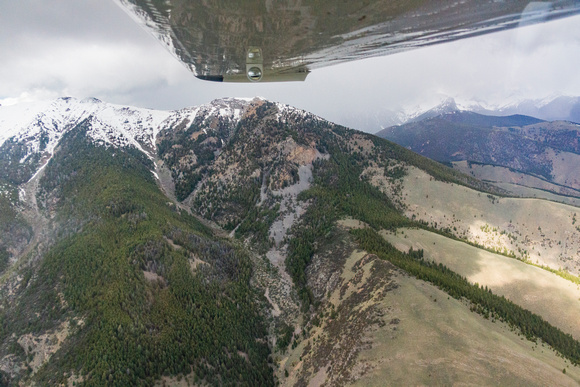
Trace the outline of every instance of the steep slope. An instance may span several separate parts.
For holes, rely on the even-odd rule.
[[[339,275],[354,246],[353,238],[336,227],[336,221],[347,215],[380,228],[392,228],[413,223],[397,210],[398,205],[404,206],[403,179],[411,166],[415,165],[449,184],[469,184],[483,189],[482,183],[455,174],[450,170],[372,136],[335,126],[308,114],[264,101],[254,101],[243,114],[233,137],[223,139],[227,145],[214,154],[213,165],[201,164],[193,169],[194,183],[185,203],[227,229],[269,260],[268,265],[290,274],[291,282],[283,276],[274,283],[265,281],[266,293],[273,309],[273,330],[279,334],[273,345],[281,352],[279,377],[285,383],[301,385],[325,382],[340,385],[357,380],[359,347],[363,345],[365,335],[375,329],[381,320],[374,317],[374,307],[354,318],[356,305],[367,302],[374,306],[373,291],[360,295],[366,297],[343,305],[344,321],[335,323],[338,304],[330,300],[343,284]],[[168,151],[160,156],[173,168],[188,160],[187,156],[175,157],[174,147],[183,154],[178,142],[168,142],[162,147]],[[378,272],[371,275],[362,275],[361,290],[375,282],[385,293],[391,289]],[[383,176],[391,200],[369,184],[376,176]],[[293,294],[286,290],[294,284],[300,304],[286,302]],[[194,127],[177,138],[201,136],[200,129]],[[320,334],[329,340],[321,347],[313,346],[312,342]],[[287,358],[283,350],[291,344],[292,348]],[[341,351],[327,352],[333,346],[340,346]],[[329,364],[333,364],[333,371],[323,372]],[[303,314],[296,315],[297,307],[301,307]],[[163,141],[174,141],[162,134]],[[456,380],[467,380],[464,375]],[[201,137],[200,144],[208,139]]]
[[[393,369],[376,355],[397,328],[405,334],[389,348],[400,354],[407,351],[408,334],[418,326],[410,308],[399,308],[410,298],[426,306],[428,297],[445,297],[432,285],[423,285],[419,277],[442,287],[433,278],[461,284],[462,292],[445,288],[451,298],[439,308],[427,308],[422,318],[438,320],[432,333],[445,341],[444,331],[460,330],[442,351],[445,360],[436,380],[441,383],[469,383],[478,373],[503,372],[515,383],[528,383],[533,375],[523,370],[538,369],[564,384],[580,380],[575,364],[580,361],[580,344],[568,334],[549,325],[538,315],[526,321],[529,312],[503,316],[495,306],[505,304],[452,272],[373,240],[373,230],[436,226],[407,212],[415,171],[425,174],[427,182],[451,187],[446,197],[465,190],[496,199],[502,191],[382,139],[336,125],[303,111],[262,100],[225,99],[176,112],[154,112],[90,102],[60,100],[48,111],[39,112],[1,145],[0,154],[8,160],[2,178],[7,181],[11,209],[28,235],[12,238],[9,263],[1,279],[0,368],[4,384],[153,385],[157,384],[274,385],[343,385],[370,380]],[[477,372],[454,369],[453,359],[464,357],[475,363],[478,359],[464,337],[477,337],[476,349],[498,360],[490,336],[520,358],[525,365],[493,360]],[[564,357],[536,354],[532,344],[516,342],[517,333],[548,343]],[[391,379],[405,384],[427,382],[434,363],[414,379],[401,373]],[[430,359],[431,351],[404,358],[400,370]],[[490,311],[506,320],[496,328],[483,320]],[[461,328],[452,322],[459,318],[470,322]],[[25,173],[14,175],[21,164],[29,167]],[[51,131],[45,120],[55,115]],[[430,275],[424,277],[412,267],[419,267]],[[41,149],[41,142],[54,145]]]
[[[23,106],[0,106],[0,124],[2,128],[0,135],[0,145],[2,149],[2,157],[0,163],[1,173],[14,183],[19,184],[26,181],[49,160],[63,135],[84,121],[91,122],[86,135],[96,142],[107,146],[124,147],[131,146],[141,151],[152,159],[156,153],[155,143],[159,130],[185,125],[196,118],[203,121],[217,116],[224,117],[229,116],[234,120],[240,113],[242,104],[248,102],[241,100],[216,100],[211,104],[174,111],[160,111],[109,104],[94,98],[79,100],[65,96],[50,103],[40,103]]]
[[[121,385],[148,384],[165,374],[182,373],[213,384],[220,380],[239,380],[251,384],[272,384],[272,377],[267,364],[268,348],[264,341],[266,333],[256,305],[260,298],[250,287],[251,264],[246,252],[214,237],[192,217],[177,210],[158,189],[151,173],[154,164],[139,149],[105,147],[90,138],[91,121],[86,120],[63,135],[57,150],[41,176],[37,197],[44,214],[51,218],[50,244],[34,252],[16,278],[12,291],[4,294],[2,317],[2,370],[16,380],[52,385],[75,380],[98,386],[109,382]],[[58,344],[47,347],[46,341]]]
[[[35,106],[30,107],[31,116],[19,114],[21,109],[10,106],[0,108],[0,122],[4,127],[0,141],[3,151],[0,167],[5,175],[14,183],[19,184],[28,180],[52,155],[62,136],[81,122],[88,119],[93,122],[88,135],[96,141],[117,146],[125,146],[130,145],[144,151],[151,152],[153,148],[154,131],[159,124],[168,117],[169,113],[126,108],[108,104],[92,98],[79,101],[71,98],[62,98],[54,101],[50,105],[40,104],[44,108],[39,111]]]
[[[12,257],[20,255],[32,237],[32,230],[29,224],[20,213],[18,194],[16,187],[12,184],[0,182],[0,233],[2,237],[0,240],[0,273],[4,271],[9,265]]]
[[[407,216],[455,237],[490,250],[532,263],[546,266],[554,270],[562,269],[576,275],[580,274],[580,229],[578,225],[578,208],[545,200],[502,197],[482,193],[467,187],[458,187],[451,183],[436,181],[428,174],[416,168],[410,167],[401,182],[401,198],[400,207]],[[390,195],[390,181],[375,173],[372,183]]]
[[[576,323],[580,318],[580,308],[578,308],[580,293],[578,285],[563,278],[555,278],[550,272],[511,258],[480,249],[474,246],[427,231],[414,229],[403,229],[396,233],[383,233],[384,237],[400,250],[407,251],[411,247],[415,250],[423,250],[427,259],[443,264],[474,282],[492,289],[494,293],[504,295],[511,300],[529,310],[543,316],[554,325],[565,331],[570,332],[576,339],[580,338],[580,328]]]
[[[34,215],[45,219],[45,235],[30,248],[11,252],[14,263],[3,279],[2,342],[0,368],[10,383],[35,381],[43,386],[73,381],[99,385],[109,382],[125,385],[140,383],[150,384],[164,374],[182,374],[198,381],[239,380],[251,384],[273,384],[272,376],[267,363],[268,349],[262,317],[257,312],[262,298],[250,287],[251,263],[246,252],[216,237],[196,220],[178,209],[159,191],[153,171],[154,137],[163,126],[178,124],[192,116],[220,114],[219,103],[179,112],[152,112],[108,105],[90,100],[90,109],[84,109],[85,101],[58,100],[3,144],[4,155],[14,164],[29,165],[30,171],[16,179],[6,172],[3,176],[14,185],[34,174],[30,182],[20,184],[20,190],[36,188],[36,192],[23,192],[20,199],[11,195],[15,211],[26,206],[25,199],[31,199],[38,208]],[[14,229],[10,221],[11,213],[2,209],[2,227]],[[17,158],[12,150],[17,146],[28,156]],[[4,234],[2,240],[18,241],[17,237]],[[62,111],[75,112],[57,119]],[[43,135],[48,146],[41,147]],[[24,210],[18,219],[29,214]]]
[[[542,345],[522,340],[521,336],[506,324],[472,312],[466,302],[453,298],[437,287],[408,275],[365,251],[358,250],[353,252],[338,270],[339,276],[338,286],[332,289],[329,302],[317,317],[317,323],[303,340],[289,350],[280,363],[289,374],[282,385],[346,385],[363,386],[400,385],[442,385],[463,383],[478,385],[519,384],[539,386],[552,383],[573,386],[580,380],[578,367],[568,367],[557,354]]]

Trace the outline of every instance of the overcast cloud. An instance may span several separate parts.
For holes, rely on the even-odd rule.
[[[222,84],[199,81],[152,37],[138,26],[113,1],[93,0],[6,0],[0,2],[0,104],[6,104],[67,96],[82,98],[92,96],[108,102],[160,109],[175,109],[205,103],[215,98],[226,96],[252,97],[257,95],[306,109],[331,120],[355,126],[354,122],[401,109],[428,108],[449,95],[460,102],[477,101],[492,104],[499,104],[516,99],[542,98],[555,95],[580,95],[580,16],[379,58],[368,59],[317,70],[310,74],[305,83],[256,84]]]

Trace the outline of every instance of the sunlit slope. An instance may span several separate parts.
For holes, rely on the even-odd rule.
[[[465,277],[471,282],[486,286],[492,290],[494,294],[502,295],[519,305],[541,316],[548,322],[564,331],[573,335],[576,339],[580,338],[580,291],[579,286],[552,273],[514,259],[486,251],[459,241],[450,239],[428,231],[415,229],[401,229],[396,234],[383,232],[385,239],[399,249],[405,251],[411,247],[416,250],[423,249],[425,254],[425,259],[441,263],[457,273]]]
[[[389,263],[363,251],[355,250],[345,262],[340,274],[339,284],[329,295],[329,302],[319,316],[319,324],[310,331],[309,337],[287,352],[281,360],[281,374],[288,370],[289,376],[282,379],[282,385],[348,385],[365,386],[388,385],[449,385],[454,384],[501,385],[576,385],[580,380],[580,369],[571,366],[547,346],[532,343],[513,331],[505,323],[493,322],[471,311],[467,302],[457,300],[430,284],[407,275]]]
[[[556,269],[563,268],[577,275],[580,270],[580,211],[576,207],[538,199],[501,198],[458,185],[435,180],[428,174],[414,167],[409,167],[402,182],[401,199],[405,214],[409,217],[426,223],[431,226],[449,231],[456,236],[476,244]],[[380,187],[386,187],[385,179],[373,179],[374,184]]]
[[[470,312],[468,305],[452,298],[448,298],[447,294],[432,285],[405,275],[396,275],[399,287],[385,297],[384,303],[389,307],[390,315],[401,321],[397,324],[369,333],[368,337],[373,346],[360,352],[359,359],[360,365],[368,365],[372,370],[351,385],[358,386],[373,386],[382,385],[389,379],[388,385],[509,385],[544,386],[548,385],[575,386],[580,382],[580,369],[571,366],[547,347],[524,340],[505,324],[484,319],[481,315]],[[566,375],[561,371],[566,367]]]
[[[576,207],[580,207],[580,198],[573,197],[569,196],[564,196],[551,193],[552,192],[541,190],[543,189],[532,188],[512,183],[494,183],[496,186],[506,190],[514,195],[519,196],[525,198],[535,198],[544,199],[556,202],[572,205]]]
[[[547,199],[577,206],[580,206],[580,191],[571,187],[555,183],[538,176],[535,176],[511,169],[506,167],[482,164],[465,161],[452,162],[453,167],[464,173],[485,181],[489,181],[519,196],[526,197],[535,197]],[[564,175],[578,176],[578,164],[572,160],[568,164],[564,163],[565,157],[562,156],[559,170]],[[526,188],[532,191],[525,191]]]

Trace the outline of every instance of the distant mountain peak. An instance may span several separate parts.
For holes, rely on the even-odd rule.
[[[458,108],[455,99],[451,97],[447,97],[446,99],[433,109],[431,110],[437,110],[443,112],[452,112],[458,110]]]
[[[92,97],[87,97],[89,98],[85,98],[79,101],[82,104],[98,103],[102,103],[104,102],[96,98]]]
[[[422,113],[418,114],[414,117],[408,120],[407,122],[416,122],[431,118],[436,117],[441,115],[454,113],[460,111],[456,103],[455,99],[451,97],[448,97],[436,106]]]
[[[552,94],[545,97],[536,99],[514,98],[501,103],[493,104],[482,102],[470,101],[461,103],[462,109],[482,114],[494,116],[522,115],[535,117],[547,121],[563,121],[580,122],[580,97],[560,94]]]
[[[524,98],[520,96],[511,96],[498,103],[494,103],[481,100],[457,99],[447,97],[441,100],[436,106],[427,108],[423,105],[404,108],[400,110],[384,110],[372,113],[379,119],[358,126],[355,122],[362,122],[365,117],[356,117],[350,120],[353,126],[366,131],[375,131],[379,128],[383,129],[398,125],[415,122],[445,114],[470,112],[490,116],[512,116],[519,115],[533,117],[545,121],[567,121],[580,123],[580,96],[576,96],[561,94],[551,94],[542,98]]]

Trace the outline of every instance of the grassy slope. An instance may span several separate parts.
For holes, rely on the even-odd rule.
[[[281,357],[281,385],[290,386],[302,383],[336,385],[374,386],[383,385],[447,385],[464,383],[482,385],[544,385],[552,383],[559,385],[576,385],[580,380],[580,369],[571,365],[546,346],[537,345],[523,338],[504,323],[489,320],[478,314],[471,312],[468,303],[450,297],[445,292],[430,284],[403,273],[388,263],[369,256],[365,251],[357,250],[350,255],[341,268],[339,285],[329,294],[328,302],[318,316],[319,324],[311,327],[307,335]],[[353,227],[361,227],[353,222],[340,222]],[[284,370],[289,372],[288,378],[283,378]],[[561,373],[565,367],[568,373]]]
[[[554,269],[565,268],[572,273],[578,273],[580,269],[580,257],[577,252],[580,248],[580,232],[577,228],[578,222],[574,223],[574,214],[579,212],[577,208],[567,205],[542,200],[492,197],[469,188],[434,180],[427,174],[412,167],[403,181],[402,198],[407,207],[405,215],[433,224],[442,229],[449,228],[457,236],[466,238],[470,241],[489,248],[495,248],[501,251],[506,247],[506,252],[513,251],[516,257],[528,259],[535,263],[546,265]]]
[[[373,346],[360,352],[359,358],[360,364],[366,364],[372,369],[352,385],[357,386],[383,385],[386,379],[392,385],[451,385],[458,384],[487,385],[516,385],[539,386],[552,385],[573,386],[580,382],[580,368],[572,366],[549,348],[525,340],[503,323],[490,321],[477,314],[471,312],[465,303],[449,297],[445,292],[428,283],[400,274],[395,277],[399,287],[385,296],[383,304],[388,311],[387,319],[399,319],[398,323],[369,333],[368,337]],[[563,374],[564,367],[567,372]]]
[[[573,335],[576,339],[580,339],[580,328],[577,323],[580,319],[580,291],[578,285],[559,277],[552,273],[511,258],[491,253],[449,238],[423,230],[411,229],[399,230],[396,235],[391,233],[383,233],[384,238],[398,248],[406,250],[411,247],[416,250],[423,249],[425,253],[425,258],[443,264],[459,274],[466,277],[471,283],[478,283],[491,289],[496,294],[503,295],[517,304],[541,316],[555,326]]]
[[[545,179],[541,178],[512,169],[500,166],[488,165],[464,161],[452,162],[454,168],[466,174],[482,180],[494,182],[494,185],[501,186],[506,185],[511,187],[506,189],[510,190],[515,185],[519,186],[523,188],[527,187],[532,190],[537,194],[543,193],[548,194],[552,194],[556,201],[578,206],[580,194],[578,190],[565,186],[556,184]],[[538,197],[544,197],[539,194]],[[564,200],[571,201],[568,203]],[[525,195],[530,197],[533,195]]]
[[[451,296],[457,299],[465,299],[472,304],[471,309],[483,315],[484,317],[507,322],[512,327],[519,329],[524,336],[533,341],[540,339],[551,345],[575,365],[580,364],[580,343],[569,334],[549,324],[539,316],[525,309],[504,297],[493,294],[490,289],[481,285],[471,283],[464,277],[454,272],[442,264],[424,259],[424,250],[404,252],[398,250],[372,229],[367,228],[352,231],[360,245],[367,250],[392,263],[420,279],[427,280],[445,291]]]
[[[568,204],[576,207],[580,207],[580,198],[573,197],[560,195],[547,191],[540,189],[532,188],[517,184],[509,183],[494,183],[499,187],[506,190],[515,195],[526,198],[535,198],[544,199],[565,204]]]

